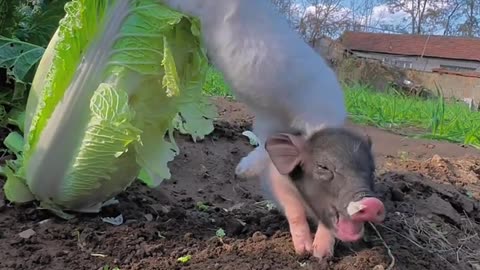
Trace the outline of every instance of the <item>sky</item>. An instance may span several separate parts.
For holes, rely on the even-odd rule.
[[[393,25],[391,26],[404,25],[405,27],[405,23],[409,17],[407,13],[400,11],[393,13],[389,12],[387,5],[383,4],[379,4],[374,7],[371,17],[371,27],[378,27],[381,25]],[[333,17],[343,18],[345,15],[350,13],[351,5],[351,0],[343,0],[343,8],[334,14],[333,13]],[[314,12],[315,8],[316,7],[312,6],[307,8],[306,12]],[[361,5],[364,0],[355,0],[357,8]],[[364,22],[360,17],[356,17],[358,21]]]
[[[396,25],[403,24],[403,20],[407,18],[408,18],[408,14],[402,11],[397,12],[393,13],[393,14],[389,12],[387,5],[383,4],[378,4],[380,5],[375,6],[373,10],[372,19],[373,22],[377,22],[377,21],[382,24],[389,24]],[[351,0],[343,0],[343,3],[344,7],[349,8],[350,6]],[[355,0],[357,5],[362,5],[360,4],[365,1],[361,0]]]
[[[380,3],[374,6],[370,19],[369,17],[369,23],[357,13],[355,19],[360,25],[367,26],[366,31],[375,31],[399,33],[411,32],[411,18],[409,14],[403,11],[390,12],[388,6],[385,4],[379,4],[386,1],[378,0],[373,2]],[[342,9],[335,11],[335,13],[329,15],[333,23],[348,17],[349,19],[353,18],[351,16],[352,0],[340,0],[344,2]],[[310,6],[305,10],[305,0],[293,0],[298,2],[298,6],[294,9],[302,14],[298,15],[304,15],[304,12],[315,12],[316,7]],[[436,35],[443,35],[444,31],[443,26],[439,23],[432,27],[427,25],[428,28],[422,30],[429,31],[428,33]],[[358,8],[365,5],[366,0],[354,0],[356,8]],[[458,14],[457,21],[454,23],[460,23],[465,21],[465,16]],[[436,2],[435,6],[441,5],[442,2]],[[427,2],[427,8],[432,6]],[[317,8],[323,9],[319,5]],[[367,0],[371,3],[373,1]]]
[[[411,19],[409,14],[404,11],[397,11],[392,13],[388,10],[388,6],[385,4],[379,4],[373,8],[372,22],[378,22],[379,24],[399,26],[405,26],[410,23]],[[343,0],[343,4],[347,9],[351,4],[351,0]],[[440,28],[433,33],[434,34],[442,35],[444,30]],[[364,0],[355,0],[357,6],[361,5]],[[431,5],[427,3],[427,8]],[[438,6],[442,4],[437,3]],[[463,19],[465,19],[462,15]]]

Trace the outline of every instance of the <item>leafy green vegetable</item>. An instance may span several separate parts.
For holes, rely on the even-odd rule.
[[[198,21],[165,7],[156,0],[73,0],[65,5],[66,13],[41,59],[33,80],[24,117],[25,142],[22,153],[17,155],[17,165],[9,163],[10,172],[4,189],[8,199],[15,202],[24,202],[28,194],[41,202],[41,206],[61,215],[62,211],[98,212],[102,204],[127,188],[137,177],[152,188],[171,176],[167,164],[178,154],[179,150],[173,138],[175,128],[196,138],[202,138],[213,130],[212,118],[216,117],[216,111],[202,94],[202,87],[208,67],[207,58],[199,37],[200,30]]]
[[[42,56],[44,52],[45,48],[32,44],[23,42],[19,40],[12,39],[0,36],[0,67],[6,68],[8,75],[12,77],[17,81],[24,82],[28,73],[38,62]]]
[[[12,109],[8,114],[7,123],[11,125],[13,125],[19,128],[21,132],[24,132],[25,114],[25,112],[18,109]]]
[[[19,155],[23,150],[24,141],[22,136],[17,132],[12,132],[5,138],[3,143],[7,148],[7,149],[11,150],[14,154]]]
[[[210,207],[206,204],[202,202],[197,202],[196,207],[197,205],[197,208],[201,211],[207,211],[209,208]]]
[[[226,237],[224,236],[226,235],[224,230],[221,228],[219,228],[216,232],[216,236],[220,238]]]
[[[242,132],[242,135],[247,136],[245,137],[249,138],[249,143],[254,146],[258,146],[259,145],[258,141],[259,141],[257,136],[252,132],[247,130],[247,131]]]
[[[27,43],[31,43],[43,47],[47,45],[52,35],[58,26],[58,21],[65,15],[64,4],[70,0],[0,0],[0,7],[0,35],[11,38],[20,40]]]
[[[192,256],[190,255],[186,255],[184,256],[183,256],[177,259],[177,261],[182,263],[186,263],[191,260]]]

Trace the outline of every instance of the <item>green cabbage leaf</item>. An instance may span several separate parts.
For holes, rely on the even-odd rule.
[[[200,37],[200,25],[196,18],[188,17],[163,5],[157,0],[72,0],[65,6],[66,14],[48,45],[36,71],[28,99],[25,115],[23,140],[11,137],[24,146],[17,152],[17,160],[9,161],[3,169],[7,179],[4,189],[8,200],[21,203],[36,200],[41,202],[41,207],[62,213],[66,210],[85,212],[98,212],[103,204],[127,188],[135,179],[139,179],[151,188],[157,186],[165,179],[171,178],[168,164],[180,151],[173,138],[174,129],[201,140],[213,130],[213,120],[217,115],[213,106],[201,92],[209,64]]]

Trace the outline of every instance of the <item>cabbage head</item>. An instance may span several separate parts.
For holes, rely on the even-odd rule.
[[[37,68],[28,99],[23,130],[22,147],[17,152],[17,159],[9,162],[3,169],[8,179],[4,187],[7,200],[20,203],[36,200],[44,207],[62,215],[66,209],[81,212],[98,212],[103,204],[127,188],[135,179],[139,179],[151,188],[157,186],[165,179],[170,178],[168,164],[180,152],[172,136],[175,129],[196,139],[202,138],[213,130],[212,119],[216,117],[216,110],[201,93],[208,66],[206,54],[200,38],[200,25],[196,18],[192,18],[168,8],[156,0],[71,0],[65,7],[66,13],[50,42]]]

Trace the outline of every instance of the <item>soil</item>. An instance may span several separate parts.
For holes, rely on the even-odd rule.
[[[0,192],[0,269],[115,269],[236,269],[340,269],[410,269],[480,269],[480,158],[477,150],[447,143],[410,139],[370,127],[361,127],[351,124],[351,128],[363,130],[372,138],[377,162],[377,190],[382,196],[388,211],[386,220],[383,225],[368,226],[364,240],[353,244],[337,243],[334,258],[320,262],[311,257],[295,255],[285,218],[262,197],[257,179],[237,179],[233,172],[238,161],[252,149],[242,131],[250,128],[252,117],[242,104],[222,99],[216,99],[221,117],[216,123],[216,130],[203,141],[195,143],[187,137],[177,136],[182,153],[171,163],[172,178],[156,189],[150,189],[137,182],[118,197],[119,204],[107,207],[98,215],[82,214],[66,222],[43,210],[36,209],[34,205],[10,206]],[[101,221],[106,217],[116,217],[121,214],[124,219],[120,226]],[[191,255],[189,262],[179,262],[179,257]]]

